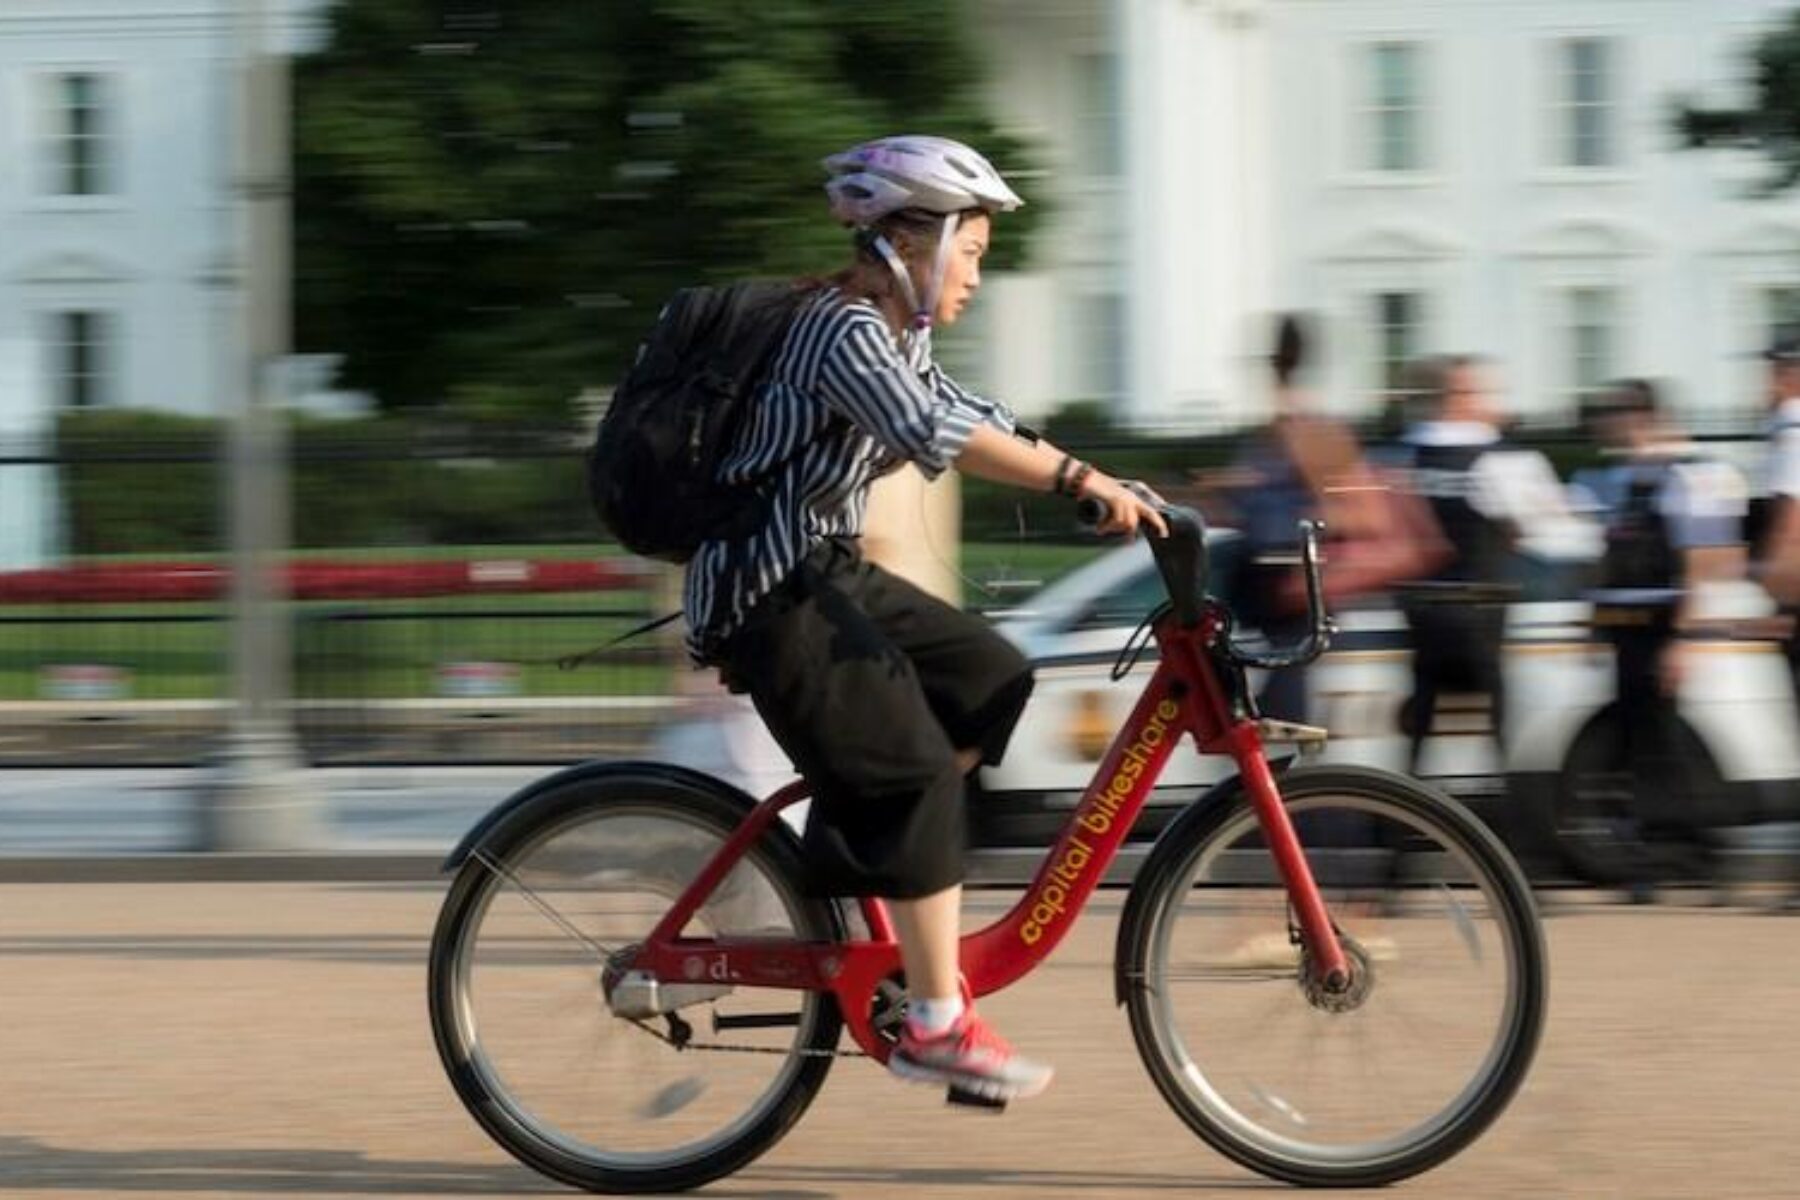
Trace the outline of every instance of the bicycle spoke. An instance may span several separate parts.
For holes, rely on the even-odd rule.
[[[661,778],[600,785],[618,799],[548,806],[543,820],[503,842],[482,847],[451,889],[433,946],[433,1021],[457,1091],[489,1132],[515,1155],[567,1181],[575,1163],[584,1186],[597,1191],[678,1191],[704,1183],[774,1140],[792,1122],[768,1117],[812,1098],[836,1049],[841,1022],[829,1002],[807,992],[783,1001],[792,1013],[732,1028],[729,1040],[710,1042],[664,1032],[664,1021],[700,1025],[717,1003],[692,1005],[648,1022],[614,1016],[603,992],[606,965],[618,948],[643,944],[700,871],[720,853],[738,812],[735,800]],[[795,843],[774,835],[737,861],[720,890],[726,902],[704,908],[690,925],[714,936],[743,932],[790,941],[828,941],[838,934],[830,907],[805,897]]]
[[[490,870],[499,875],[514,886],[523,897],[543,915],[572,938],[587,946],[601,964],[605,964],[613,951],[590,938],[540,897],[513,872],[487,852],[479,848],[474,851],[473,856]]]
[[[1477,962],[1481,962],[1483,955],[1480,937],[1470,913],[1453,892],[1445,884],[1434,885],[1440,893],[1458,933],[1469,950],[1472,958]]]
[[[1445,836],[1434,820],[1465,821],[1401,790],[1390,800],[1385,782],[1349,772],[1355,780],[1346,790],[1289,791],[1294,775],[1282,781],[1289,816],[1352,968],[1348,987],[1334,993],[1309,976],[1305,948],[1285,967],[1281,931],[1291,923],[1286,893],[1268,862],[1268,843],[1253,812],[1242,803],[1191,843],[1142,939],[1146,985],[1132,996],[1132,1022],[1177,1111],[1215,1142],[1263,1172],[1295,1182],[1386,1182],[1415,1172],[1463,1143],[1452,1138],[1458,1124],[1491,1120],[1498,1107],[1470,1102],[1489,1088],[1504,1101],[1520,1076],[1534,1040],[1509,1036],[1520,1020],[1541,1020],[1540,992],[1524,1010],[1521,971],[1539,969],[1541,958],[1522,963],[1520,952],[1541,946],[1503,890],[1524,888],[1516,870]],[[1173,1077],[1160,1073],[1162,1060],[1177,1067]]]

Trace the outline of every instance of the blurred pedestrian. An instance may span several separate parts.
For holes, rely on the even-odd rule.
[[[1776,337],[1763,355],[1768,367],[1768,401],[1771,410],[1765,498],[1757,507],[1750,540],[1754,572],[1787,616],[1797,619],[1785,645],[1788,661],[1800,694],[1800,334],[1788,329]],[[1800,855],[1793,855],[1793,882],[1784,906],[1789,911],[1800,912]]]
[[[1271,422],[1250,435],[1225,484],[1230,518],[1243,536],[1242,557],[1233,589],[1232,606],[1236,617],[1279,645],[1299,640],[1308,632],[1308,610],[1299,564],[1299,522],[1319,518],[1325,525],[1324,583],[1327,601],[1333,605],[1425,571],[1448,554],[1440,534],[1424,507],[1391,486],[1390,476],[1371,465],[1350,428],[1317,412],[1302,375],[1317,353],[1302,318],[1291,314],[1280,316],[1269,362],[1273,382]],[[1258,702],[1262,711],[1279,719],[1307,720],[1307,677],[1303,665],[1271,673]]]
[[[1633,378],[1609,387],[1595,428],[1616,459],[1590,484],[1606,515],[1606,547],[1592,601],[1595,633],[1613,646],[1622,767],[1633,779],[1633,810],[1645,848],[1645,877],[1633,881],[1635,899],[1646,900],[1661,865],[1692,864],[1694,850],[1704,851],[1706,832],[1722,817],[1693,757],[1693,739],[1679,717],[1676,700],[1684,676],[1688,638],[1699,631],[1697,591],[1707,581],[1742,576],[1742,533],[1747,500],[1744,482],[1728,465],[1705,459],[1671,421],[1653,383]]]
[[[1271,422],[1250,434],[1228,477],[1226,493],[1231,519],[1241,534],[1241,555],[1230,600],[1236,618],[1276,642],[1295,641],[1306,633],[1306,613],[1293,610],[1277,597],[1281,584],[1292,571],[1299,549],[1298,522],[1318,515],[1317,497],[1301,466],[1297,446],[1306,440],[1306,404],[1296,381],[1306,357],[1306,337],[1297,317],[1281,317],[1270,362],[1274,383]],[[1262,711],[1280,719],[1303,722],[1307,712],[1306,668],[1299,666],[1271,673],[1258,699]]]
[[[1443,566],[1402,589],[1402,608],[1408,620],[1412,646],[1413,692],[1404,716],[1410,742],[1409,769],[1417,773],[1426,740],[1432,735],[1440,697],[1453,692],[1485,698],[1493,738],[1504,766],[1506,703],[1503,657],[1509,599],[1517,588],[1509,582],[1509,559],[1518,543],[1537,535],[1542,524],[1572,519],[1553,469],[1540,453],[1509,446],[1501,434],[1502,414],[1492,395],[1486,362],[1473,356],[1449,356],[1416,363],[1411,374],[1426,413],[1404,436],[1401,456],[1415,492],[1427,500],[1452,549]]]

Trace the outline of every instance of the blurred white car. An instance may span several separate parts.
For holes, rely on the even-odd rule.
[[[1589,638],[1587,602],[1527,601],[1512,605],[1507,666],[1509,744],[1503,761],[1488,731],[1488,715],[1481,706],[1445,697],[1419,772],[1477,806],[1522,854],[1556,852],[1581,875],[1604,881],[1642,874],[1644,847],[1632,844],[1631,796],[1619,793],[1611,649]],[[1138,541],[1102,555],[1035,594],[1027,604],[996,617],[999,628],[1037,664],[1037,686],[1001,765],[983,769],[971,811],[980,878],[1025,878],[1078,800],[1156,663],[1153,646],[1119,682],[1110,675],[1134,629],[1166,598],[1146,542]],[[1785,660],[1773,641],[1729,640],[1696,644],[1679,709],[1693,740],[1690,751],[1725,823],[1781,812],[1800,767],[1794,696]],[[1405,770],[1408,745],[1399,720],[1411,686],[1406,620],[1390,606],[1340,610],[1333,649],[1308,669],[1309,719],[1332,733],[1319,759]],[[665,732],[657,752],[765,794],[792,776],[792,769],[747,704],[733,697]],[[1133,841],[1147,842],[1175,812],[1234,769],[1229,759],[1179,752],[1171,758]],[[1743,620],[1768,615],[1773,606],[1754,584],[1716,585],[1700,599],[1713,618]],[[1229,568],[1236,535],[1213,530],[1216,592]]]

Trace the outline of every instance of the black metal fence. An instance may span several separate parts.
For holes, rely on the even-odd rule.
[[[562,663],[649,619],[648,607],[571,602],[556,608],[301,607],[294,622],[294,725],[303,755],[314,765],[397,763],[552,763],[639,748],[668,712],[677,657],[664,640],[648,634],[565,669]],[[0,766],[124,765],[179,766],[203,761],[217,745],[231,714],[224,613],[56,612],[21,615],[0,611]]]
[[[14,540],[14,561],[0,561],[0,765],[191,764],[212,755],[230,716],[229,610],[216,585],[228,556],[223,428],[215,423],[141,412],[74,413],[52,437],[0,445],[0,486],[27,484],[8,519],[37,521],[40,537]],[[662,585],[646,570],[646,584],[590,592],[442,595],[292,602],[293,721],[305,756],[314,763],[559,761],[640,741],[667,699],[678,653],[666,637],[646,636],[598,655],[576,671],[559,670],[557,660],[605,642],[651,616]],[[319,557],[341,564],[592,559],[606,555],[581,486],[581,439],[565,430],[372,422],[299,424],[291,432],[290,489],[296,562]],[[94,570],[97,578],[70,579],[70,567]],[[210,572],[215,586],[194,583]]]
[[[186,765],[212,755],[230,716],[229,609],[216,589],[161,591],[186,571],[218,573],[227,560],[225,442],[218,424],[154,414],[107,412],[74,414],[51,438],[0,445],[0,484],[31,478],[45,535],[35,562],[0,562],[0,766],[91,764]],[[637,749],[678,703],[686,660],[668,630],[634,639],[566,672],[556,661],[594,647],[675,606],[677,589],[666,567],[646,574],[644,585],[608,591],[316,600],[291,603],[295,726],[302,752],[313,764],[562,762],[589,754]],[[302,424],[290,431],[294,559],[353,564],[489,559],[550,561],[618,556],[599,540],[580,474],[584,438],[565,429],[410,424],[385,419],[349,424]],[[133,578],[61,591],[21,592],[4,573],[22,566],[99,568]],[[972,488],[965,518],[970,535],[1018,538],[1019,513]],[[1068,536],[1068,513],[1033,526]]]
[[[294,719],[305,757],[319,764],[399,762],[561,762],[589,754],[636,750],[678,702],[684,659],[667,630],[606,650],[577,671],[559,671],[556,660],[599,645],[677,603],[667,569],[638,585],[610,591],[321,600],[292,604]],[[600,544],[581,481],[582,438],[567,431],[500,427],[418,428],[383,419],[354,426],[299,426],[291,440],[295,558],[318,555],[348,562],[492,558],[591,559],[617,553]],[[7,592],[7,562],[0,561],[0,766],[87,763],[188,764],[210,756],[230,715],[226,604],[215,595],[24,598]],[[84,414],[43,443],[0,445],[0,484],[29,471],[57,547],[42,565],[141,565],[146,558],[216,568],[225,561],[223,442],[216,424],[139,414]],[[965,542],[1058,541],[1076,536],[1065,500],[1030,499],[972,482],[964,489]],[[1115,470],[1179,489],[1193,472],[1229,459],[1233,445],[1223,440],[1153,440],[1097,436],[1064,441]],[[1567,441],[1558,456],[1565,464],[1583,448]]]

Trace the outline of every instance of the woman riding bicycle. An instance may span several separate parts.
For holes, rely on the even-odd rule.
[[[998,763],[1032,686],[1029,664],[987,624],[863,560],[858,547],[870,483],[910,461],[932,478],[948,467],[1011,486],[1101,500],[1109,512],[1100,532],[1132,535],[1142,522],[1167,532],[1160,514],[1130,488],[1019,428],[1004,405],[969,394],[931,361],[930,330],[956,321],[978,288],[993,216],[1024,203],[980,154],[947,138],[903,136],[868,142],[825,160],[831,214],[854,230],[854,259],[802,303],[721,472],[722,482],[761,482],[774,498],[765,524],[748,535],[703,543],[688,565],[684,602],[693,657],[717,667],[729,688],[748,693],[765,723],[814,790],[804,841],[813,887],[831,895],[879,895],[891,904],[909,993],[906,1023],[889,1066],[905,1079],[972,1089],[997,1100],[1036,1094],[1049,1084],[1051,1069],[1018,1056],[964,1004],[958,970],[965,778],[979,763]]]

